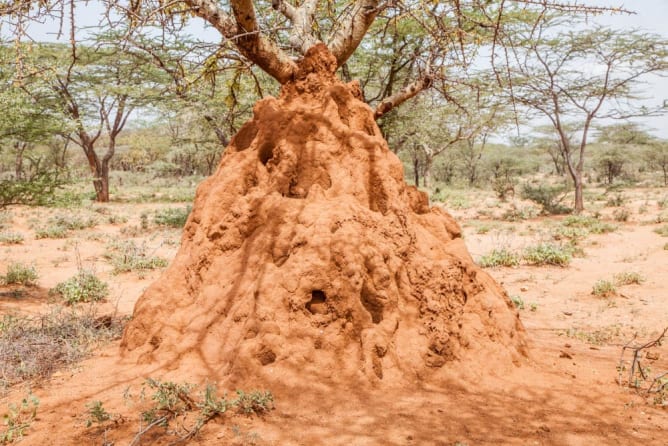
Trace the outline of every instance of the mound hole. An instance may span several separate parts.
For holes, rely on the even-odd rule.
[[[260,162],[265,165],[273,158],[274,154],[274,146],[271,142],[267,142],[260,147],[258,154]]]
[[[326,294],[321,290],[313,290],[311,293],[311,299],[306,305],[307,310],[313,314],[324,314],[327,312],[326,301]]]
[[[383,306],[377,297],[373,296],[369,291],[366,286],[364,286],[361,295],[361,302],[364,307],[367,311],[371,317],[373,324],[379,324],[383,319]]]

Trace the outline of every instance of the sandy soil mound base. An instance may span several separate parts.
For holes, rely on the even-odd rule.
[[[204,377],[238,383],[244,381],[266,383],[308,379],[315,383],[378,382],[395,383],[436,378],[450,361],[465,359],[488,364],[493,357],[508,365],[525,355],[525,334],[516,311],[502,289],[472,262],[453,217],[438,209],[429,207],[426,194],[404,184],[402,163],[388,148],[356,83],[345,85],[334,76],[335,60],[322,46],[307,53],[296,80],[283,86],[280,97],[263,99],[254,108],[254,118],[239,131],[226,151],[217,172],[199,187],[194,207],[184,232],[181,248],[170,268],[139,300],[121,343],[126,357],[144,364],[161,364]]]

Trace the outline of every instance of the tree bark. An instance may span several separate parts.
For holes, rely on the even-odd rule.
[[[415,187],[419,187],[420,181],[419,182],[420,178],[419,170],[420,166],[419,159],[415,154],[414,157],[413,161],[414,175],[414,179]]]
[[[336,58],[339,67],[343,65],[354,52],[361,42],[378,13],[379,0],[357,0],[345,15],[341,21],[341,25],[332,37],[329,45],[329,49]]]
[[[433,156],[426,155],[425,159],[423,175],[423,186],[426,188],[430,188],[432,184],[431,177],[432,179]]]
[[[391,110],[415,96],[425,89],[429,88],[432,83],[432,77],[429,75],[425,75],[420,79],[410,84],[395,94],[383,100],[376,108],[374,115],[375,119],[378,119]]]
[[[272,41],[266,38],[260,31],[256,20],[255,11],[252,0],[230,0],[234,16],[233,18],[218,7],[217,3],[212,0],[183,0],[186,4],[192,7],[194,13],[208,22],[226,38],[233,41],[241,53],[252,62],[256,64],[283,85],[292,78],[297,69],[296,63]]]

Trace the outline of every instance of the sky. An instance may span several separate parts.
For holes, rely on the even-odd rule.
[[[636,12],[636,14],[607,14],[594,17],[589,23],[598,23],[620,29],[639,29],[659,34],[668,38],[668,0],[628,0],[624,2],[620,0],[580,0],[576,3],[593,6],[621,6]],[[649,107],[655,107],[668,101],[668,77],[647,76],[642,94],[647,98],[645,104]],[[666,108],[667,113],[661,116],[648,118],[642,118],[635,120],[657,137],[668,139],[668,108]],[[79,27],[95,26],[100,17],[101,7],[94,0],[78,8],[77,21]],[[36,41],[54,41],[59,27],[54,23],[48,23],[43,25],[31,25],[30,34]],[[190,31],[197,37],[216,42],[219,38],[217,32],[211,29],[207,29],[194,19]],[[0,31],[6,34],[6,29]],[[66,34],[62,39],[68,39]]]
[[[611,0],[605,2],[599,1],[586,0],[580,3],[588,5],[594,5],[609,4],[615,6],[623,6],[628,9],[636,11],[634,15],[620,14],[599,16],[595,18],[598,23],[620,29],[638,29],[661,35],[668,39],[668,0],[627,0],[626,2]],[[647,105],[656,106],[668,101],[668,72],[666,77],[652,76],[645,78],[646,84],[643,93],[648,99]],[[665,114],[658,117],[644,118],[635,121],[646,127],[651,133],[664,139],[668,139],[668,108]]]

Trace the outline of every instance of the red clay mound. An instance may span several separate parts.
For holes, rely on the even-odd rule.
[[[315,383],[375,382],[396,383],[434,378],[452,361],[466,358],[485,363],[492,357],[511,363],[525,354],[525,332],[510,301],[495,282],[474,264],[460,236],[460,229],[450,215],[437,208],[429,208],[427,195],[404,183],[402,163],[388,148],[356,83],[343,85],[335,76],[335,59],[322,47],[316,47],[303,59],[297,80],[283,86],[280,99],[268,98],[256,103],[253,119],[240,130],[227,149],[216,173],[200,185],[179,253],[163,277],[142,295],[121,344],[128,358],[188,370],[199,376],[239,383],[245,380],[268,383],[308,378]]]

